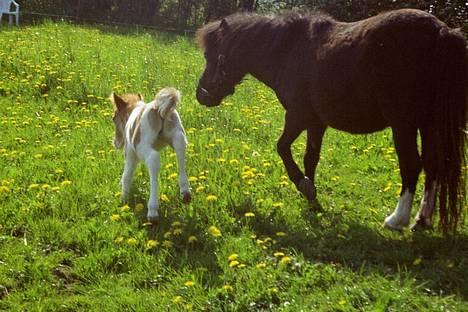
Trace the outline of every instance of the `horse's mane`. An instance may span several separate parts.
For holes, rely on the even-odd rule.
[[[330,16],[322,12],[317,11],[302,13],[292,11],[288,11],[277,15],[260,15],[252,13],[235,13],[225,18],[229,27],[229,36],[228,40],[232,42],[232,39],[242,36],[248,32],[250,38],[256,38],[270,36],[270,40],[263,40],[267,44],[271,44],[262,48],[273,49],[285,40],[291,42],[299,36],[303,36],[307,33],[311,37],[321,33],[335,23],[335,20]],[[214,21],[198,29],[195,36],[195,41],[202,50],[206,50],[207,46],[217,45],[222,37],[220,29],[220,21]]]

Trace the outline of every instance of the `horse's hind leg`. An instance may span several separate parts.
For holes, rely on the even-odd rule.
[[[432,217],[435,210],[436,184],[436,162],[434,158],[435,152],[428,149],[433,148],[433,144],[430,144],[430,129],[424,128],[421,129],[422,147],[422,156],[423,166],[425,173],[425,184],[423,198],[422,196],[420,207],[415,219],[415,223],[411,227],[412,231],[419,230],[423,230],[432,228]]]
[[[311,186],[309,189],[304,189],[306,198],[310,201],[315,200],[316,196],[315,179],[315,173],[316,169],[320,156],[320,152],[322,143],[322,139],[326,129],[326,126],[317,121],[317,122],[312,124],[307,127],[307,144],[305,156],[304,155],[305,178],[309,178]],[[307,181],[306,179],[303,181]]]
[[[294,160],[291,151],[291,146],[292,144],[305,128],[305,126],[300,115],[289,112],[286,112],[284,130],[277,143],[277,151],[282,160],[290,180],[296,185],[297,189],[303,193],[306,196],[312,192],[310,190],[313,186],[309,179],[305,178],[304,175]]]
[[[393,213],[385,219],[384,225],[388,228],[398,230],[400,230],[409,224],[412,202],[414,195],[419,174],[422,168],[421,161],[417,148],[417,128],[406,127],[404,128],[392,128],[395,147],[397,152],[400,168],[400,172],[402,180],[402,189],[398,203]]]

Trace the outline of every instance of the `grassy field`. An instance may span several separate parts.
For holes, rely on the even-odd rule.
[[[330,130],[326,134],[317,176],[318,197],[323,210],[308,206],[287,179],[275,147],[283,122],[283,110],[272,92],[252,78],[248,78],[219,108],[208,109],[195,102],[194,89],[205,62],[190,38],[131,29],[104,27],[80,27],[62,23],[46,23],[38,26],[0,29],[0,310],[17,311],[260,311],[468,311],[468,226],[464,225],[456,236],[444,237],[436,231],[427,233],[391,232],[382,228],[382,221],[395,207],[400,187],[399,173],[390,131],[366,136],[354,136]],[[111,119],[112,107],[107,98],[111,92],[140,92],[149,100],[164,86],[175,86],[183,92],[183,101],[179,109],[190,143],[187,154],[187,166],[193,191],[193,203],[184,206],[178,196],[176,155],[168,148],[163,153],[160,177],[161,223],[155,227],[146,224],[146,202],[149,195],[149,178],[144,166],[138,167],[131,202],[127,206],[119,202],[119,181],[123,165],[123,154],[112,148],[113,127]],[[302,159],[305,141],[302,136],[294,145],[295,159]]]

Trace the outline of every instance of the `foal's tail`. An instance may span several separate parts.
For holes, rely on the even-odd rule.
[[[172,113],[181,100],[181,93],[177,89],[170,87],[161,89],[156,96],[155,101],[155,107],[158,111],[162,119],[164,119]]]
[[[466,189],[465,185],[466,177],[466,152],[465,147],[467,119],[467,94],[468,78],[466,45],[463,35],[456,30],[442,28],[439,34],[436,47],[434,64],[436,73],[435,96],[433,115],[433,126],[434,146],[428,147],[435,152],[436,172],[436,191],[439,204],[440,226],[444,233],[456,230],[457,226],[463,218],[465,203]]]

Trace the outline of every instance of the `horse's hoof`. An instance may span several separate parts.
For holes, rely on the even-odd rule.
[[[410,228],[412,232],[423,231],[432,229],[432,223],[428,220],[424,218],[419,218],[415,220],[415,222]]]
[[[299,182],[298,189],[306,198],[309,202],[313,202],[316,198],[316,189],[312,181],[306,176]]]
[[[383,226],[388,229],[398,231],[402,231],[408,224],[404,222],[401,222],[401,220],[397,220],[397,218],[393,214],[384,219],[385,220]]]
[[[191,194],[190,192],[186,192],[182,194],[182,202],[185,204],[187,204],[191,202],[192,196],[191,198]]]

